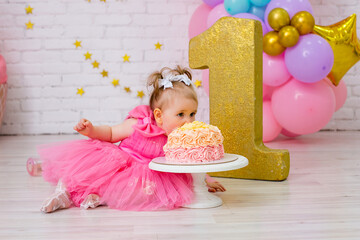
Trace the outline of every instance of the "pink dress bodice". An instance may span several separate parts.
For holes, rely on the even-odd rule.
[[[120,143],[119,148],[133,156],[136,161],[143,163],[149,163],[152,159],[157,157],[164,156],[163,147],[167,141],[167,137],[164,130],[157,126],[155,120],[153,113],[149,106],[145,105],[142,105],[135,108],[129,112],[127,119],[131,118],[135,118],[139,121],[133,126],[134,132]]]

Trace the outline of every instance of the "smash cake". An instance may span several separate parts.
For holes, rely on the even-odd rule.
[[[168,140],[164,148],[165,157],[167,162],[178,163],[203,163],[210,162],[221,159],[224,155],[223,141],[223,137],[219,129],[215,126],[204,123],[199,121],[195,121],[191,123],[187,123],[173,131],[168,135]]]

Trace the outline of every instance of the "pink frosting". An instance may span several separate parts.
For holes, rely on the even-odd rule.
[[[179,148],[170,149],[166,149],[165,152],[166,160],[169,162],[193,163],[209,162],[221,159],[223,157],[224,153],[224,149],[222,143],[221,145],[215,146],[197,147],[189,149]]]
[[[168,148],[185,148],[187,149],[200,146],[204,147],[209,146],[217,146],[223,143],[223,137],[218,129],[219,128],[213,129],[205,128],[201,128],[182,131],[182,130],[178,129],[172,132],[168,137],[168,143],[164,146],[164,150]]]

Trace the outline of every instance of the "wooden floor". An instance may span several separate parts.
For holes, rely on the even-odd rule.
[[[160,239],[164,240],[183,239],[189,240],[212,239],[224,240],[229,239],[267,239],[271,240],[316,239],[360,239],[360,132],[322,132],[307,136],[296,139],[283,139],[266,145],[272,148],[289,148],[291,159],[291,168],[289,178],[282,182],[259,181],[221,178],[221,182],[226,186],[227,192],[217,194],[224,200],[223,206],[211,209],[180,209],[171,211],[151,212],[130,212],[114,210],[103,207],[91,210],[82,210],[78,208],[67,209],[50,214],[44,214],[39,211],[41,203],[55,189],[39,177],[30,177],[26,171],[25,164],[28,157],[36,155],[35,146],[42,143],[82,138],[74,135],[60,136],[0,136],[0,239],[111,239]]]

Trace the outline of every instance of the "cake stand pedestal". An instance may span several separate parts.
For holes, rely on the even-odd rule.
[[[226,171],[238,169],[244,167],[248,165],[248,159],[243,156],[234,154],[224,154],[223,158],[214,162],[193,164],[189,163],[172,163],[166,162],[165,157],[159,157],[152,160],[149,164],[149,168],[153,170],[164,172],[179,173],[191,173],[193,178],[194,190],[194,198],[192,203],[188,205],[182,206],[188,208],[210,208],[217,207],[222,205],[222,199],[213,194],[208,192],[205,180],[205,176],[207,172],[213,172]]]

